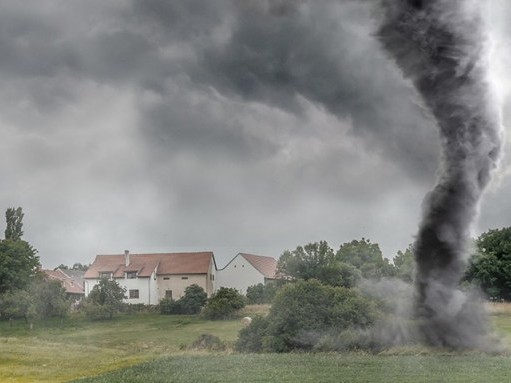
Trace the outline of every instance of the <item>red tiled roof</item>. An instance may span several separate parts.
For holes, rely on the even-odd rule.
[[[265,278],[272,279],[276,278],[275,276],[277,268],[277,260],[271,257],[266,256],[262,256],[250,254],[240,253],[240,255],[244,257],[251,265],[264,275]]]
[[[77,294],[84,295],[84,290],[83,285],[80,281],[76,279],[71,277],[62,270],[60,268],[55,270],[42,270],[48,277],[50,279],[55,280],[59,280],[67,293],[72,294]]]
[[[150,277],[154,270],[157,275],[188,274],[207,274],[209,271],[210,263],[214,258],[213,252],[191,252],[189,253],[163,253],[141,254],[129,254],[129,265],[125,266],[125,255],[98,255],[86,273],[84,278],[91,278],[95,279],[99,278],[99,273],[104,272],[109,272],[113,273],[114,278],[123,278],[125,272],[133,271],[137,272],[138,277]]]

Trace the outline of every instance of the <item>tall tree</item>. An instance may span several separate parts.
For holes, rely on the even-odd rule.
[[[35,275],[38,267],[40,266],[39,259],[36,255],[37,251],[27,242],[21,239],[22,231],[22,222],[23,214],[21,208],[15,209],[8,209],[6,213],[7,222],[6,237],[4,240],[0,240],[0,294],[11,290],[24,288],[30,283],[31,277]]]
[[[23,229],[22,231],[23,224],[22,220],[24,215],[21,206],[17,208],[8,208],[6,212],[6,223],[7,223],[5,231],[5,240],[20,240],[23,234]]]

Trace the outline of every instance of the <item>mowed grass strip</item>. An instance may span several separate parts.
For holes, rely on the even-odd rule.
[[[348,354],[234,354],[182,355],[163,358],[97,377],[78,380],[74,383],[143,383],[194,382],[346,382],[354,383],[361,382],[412,382],[416,383],[447,382],[483,382],[488,383],[509,381],[511,374],[511,361],[508,357],[481,355],[446,355],[436,356],[432,355],[420,356],[411,355],[397,356],[381,356],[350,353]]]

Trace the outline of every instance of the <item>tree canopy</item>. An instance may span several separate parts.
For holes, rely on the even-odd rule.
[[[356,289],[351,289],[326,285],[316,280],[312,279],[307,281],[300,280],[286,285],[281,288],[276,296],[269,313],[266,317],[256,317],[248,327],[240,331],[240,336],[236,346],[239,351],[250,352],[287,352],[295,350],[310,350],[321,344],[329,341],[344,331],[352,328],[363,329],[370,326],[380,314],[375,302],[359,293]]]
[[[483,291],[487,294],[489,298],[496,300],[511,300],[511,227],[490,230],[480,235],[476,242],[476,252],[471,258],[465,279],[480,286]]]
[[[339,261],[353,266],[360,271],[364,278],[373,279],[378,279],[384,277],[391,277],[395,275],[394,267],[387,258],[384,258],[382,251],[377,243],[373,243],[368,239],[363,238],[360,240],[354,240],[350,242],[342,244],[336,254],[336,259]]]
[[[10,240],[20,240],[23,234],[22,228],[23,224],[22,220],[24,215],[21,206],[17,208],[8,208],[5,215],[6,219],[5,239]]]
[[[87,298],[86,311],[87,316],[92,319],[112,319],[114,315],[121,307],[123,303],[123,299],[125,298],[126,289],[121,287],[115,280],[109,280],[105,278],[102,278],[97,285],[94,286]]]
[[[406,282],[411,283],[414,277],[414,270],[415,266],[413,252],[413,246],[411,243],[404,252],[398,251],[396,256],[393,258],[393,262],[395,270],[395,276],[400,279]]]
[[[9,208],[6,213],[7,227],[5,231],[5,239],[0,240],[0,294],[11,290],[22,289],[28,285],[40,265],[38,256],[36,256],[37,252],[29,243],[21,239],[23,232],[21,229],[23,225],[22,221],[23,215],[21,208]]]
[[[299,246],[293,251],[285,251],[279,259],[277,269],[280,274],[299,280],[306,280],[315,279],[329,285],[338,286],[350,287],[354,286],[359,278],[359,274],[355,268],[343,262],[339,261],[335,254],[326,241],[322,241],[308,244],[304,246]]]

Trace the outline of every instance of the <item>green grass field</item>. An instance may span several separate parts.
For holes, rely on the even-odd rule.
[[[190,350],[188,346],[202,333],[215,334],[229,345],[233,344],[242,325],[238,320],[213,322],[187,316],[162,316],[158,314],[123,315],[114,321],[91,322],[79,317],[73,317],[62,323],[57,321],[46,324],[36,324],[31,332],[23,322],[18,322],[11,328],[7,322],[0,322],[0,382],[111,382],[247,382],[471,382],[506,382],[511,380],[511,358],[507,356],[493,356],[482,354],[453,354],[436,352],[419,347],[393,351],[384,355],[372,355],[360,353],[326,354],[275,354],[249,355],[236,354],[231,351],[216,353]],[[511,307],[500,305],[493,308],[492,320],[505,337],[511,335]]]

